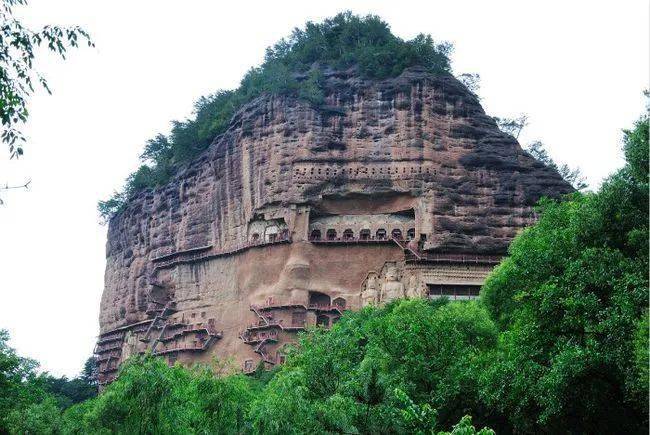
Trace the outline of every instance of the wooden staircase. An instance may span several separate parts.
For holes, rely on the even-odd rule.
[[[176,305],[174,301],[169,301],[159,310],[153,320],[149,325],[143,337],[139,338],[141,342],[150,342],[154,330],[161,330],[157,337],[152,343],[151,348],[152,353],[155,353],[155,349],[166,330],[169,316],[176,311],[175,307]]]
[[[406,261],[418,261],[422,260],[422,256],[420,251],[416,248],[414,249],[411,245],[412,240],[406,240],[401,238],[391,237],[391,240],[401,248],[404,252]]]

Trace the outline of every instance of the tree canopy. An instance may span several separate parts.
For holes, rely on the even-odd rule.
[[[496,328],[485,311],[475,303],[457,304],[441,301],[433,303],[422,300],[410,300],[348,314],[330,331],[317,329],[300,341],[299,349],[266,386],[264,395],[252,405],[252,424],[256,433],[314,433],[323,431],[333,433],[422,433],[449,428],[466,414],[477,408],[477,384],[471,370],[477,357],[497,343]]]
[[[633,129],[625,132],[624,149],[627,161],[625,167],[607,179],[596,194],[577,194],[564,202],[544,201],[540,206],[540,218],[537,224],[525,230],[511,245],[508,258],[493,272],[482,290],[482,300],[503,332],[498,349],[485,376],[494,388],[486,400],[488,405],[510,415],[516,428],[533,432],[541,426],[573,432],[647,432],[648,356],[648,117],[644,116]]]
[[[90,358],[86,363],[82,374],[72,379],[65,377],[56,377],[46,373],[37,373],[38,363],[32,359],[21,357],[8,345],[9,335],[7,331],[0,329],[0,434],[9,433],[36,433],[41,434],[58,433],[61,416],[61,411],[93,397],[97,394],[97,385],[93,375],[95,363],[94,358]]]

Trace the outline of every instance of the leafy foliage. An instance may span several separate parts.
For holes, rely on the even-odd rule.
[[[625,135],[623,148],[626,161],[628,162],[627,171],[633,178],[640,182],[647,182],[649,170],[648,166],[649,144],[649,138],[648,117],[646,116],[637,121],[632,130],[624,130]]]
[[[215,367],[199,365],[189,369],[177,365],[170,367],[163,359],[146,356],[131,358],[121,369],[118,378],[99,396],[62,411],[51,395],[10,414],[10,431],[17,433],[321,433],[341,432],[350,433],[493,434],[488,428],[476,432],[466,411],[475,410],[478,391],[472,367],[478,355],[496,345],[496,328],[484,309],[476,303],[451,304],[446,301],[432,303],[422,300],[394,302],[383,308],[369,308],[347,315],[329,331],[317,328],[303,336],[298,347],[292,350],[287,364],[277,371],[265,374],[266,380],[218,370],[222,374],[214,376]],[[438,432],[446,427],[452,432]]]
[[[9,335],[6,330],[0,330],[0,433],[7,431],[7,423],[6,419],[11,410],[15,408],[24,406],[33,401],[42,400],[42,393],[39,389],[34,388],[33,381],[35,377],[34,370],[37,365],[35,361],[21,357],[16,354],[15,350],[8,346]]]
[[[77,48],[79,44],[84,42],[89,46],[94,46],[86,30],[76,26],[67,28],[56,26],[46,26],[36,31],[24,27],[13,15],[14,5],[27,5],[27,0],[0,0],[0,120],[2,124],[2,131],[0,138],[9,148],[10,157],[22,156],[25,139],[18,126],[27,120],[29,113],[27,107],[27,99],[34,91],[35,84],[40,84],[47,92],[51,93],[46,78],[33,69],[36,49],[42,46],[64,59],[69,48]]]
[[[493,430],[486,428],[481,429],[477,431],[472,424],[472,418],[469,416],[464,416],[459,423],[454,426],[451,432],[438,432],[438,435],[494,435],[495,433]]]
[[[493,118],[500,130],[518,139],[521,132],[528,124],[528,117],[526,114],[522,114],[518,117],[514,118],[507,118],[493,117]]]
[[[586,195],[576,194],[568,201],[561,203],[546,201],[541,204],[541,218],[536,225],[524,231],[511,245],[509,258],[500,265],[484,286],[482,299],[502,329],[500,344],[486,373],[486,404],[511,416],[514,427],[521,431],[538,431],[544,428],[551,431],[640,433],[647,430],[647,369],[648,361],[647,338],[648,260],[648,171],[647,138],[648,121],[645,117],[626,136],[625,143],[628,160],[625,167],[606,181],[598,193]]]
[[[192,370],[185,369],[180,366],[170,367],[161,359],[148,356],[131,359],[121,370],[119,379],[111,384],[99,397],[68,409],[62,416],[66,433],[241,433],[247,432],[246,417],[249,405],[257,388],[256,381],[241,375],[215,377],[209,367],[198,367]]]
[[[93,397],[97,394],[97,388],[93,380],[89,379],[87,370],[95,364],[92,360],[86,364],[87,368],[79,378],[69,379],[65,377],[57,378],[45,373],[37,374],[35,369],[39,366],[36,361],[18,356],[13,348],[8,346],[9,335],[7,331],[0,329],[0,434],[10,431],[14,433],[56,433],[58,429],[60,411],[65,408]]]
[[[201,98],[195,103],[193,119],[173,122],[169,136],[159,135],[148,141],[141,156],[143,165],[127,179],[123,191],[114,193],[111,198],[98,204],[99,213],[105,221],[123,208],[128,198],[138,191],[166,183],[179,167],[206,149],[215,137],[225,131],[233,115],[241,106],[262,94],[287,95],[299,98],[317,106],[324,103],[324,95],[322,87],[322,72],[324,68],[344,69],[356,67],[362,77],[379,79],[399,75],[405,68],[416,65],[425,67],[433,73],[448,72],[450,68],[448,55],[452,51],[449,43],[435,44],[430,35],[420,34],[413,39],[406,41],[392,34],[388,25],[375,15],[360,17],[346,11],[319,23],[307,22],[303,29],[295,29],[289,38],[281,40],[267,49],[263,65],[249,69],[236,90],[222,91]]]
[[[480,88],[480,75],[477,73],[464,73],[457,76],[458,80],[465,85],[470,92],[480,100],[479,92]]]
[[[46,395],[42,401],[35,402],[20,410],[13,410],[7,417],[7,423],[11,433],[16,434],[56,434],[60,433],[62,423],[61,410],[53,397]]]
[[[307,71],[314,62],[324,63],[336,69],[343,69],[353,66],[358,66],[361,74],[369,78],[384,78],[398,75],[407,67],[417,65],[428,67],[432,72],[449,71],[448,53],[451,47],[447,44],[435,45],[430,35],[421,34],[409,41],[405,41],[393,35],[388,25],[376,16],[358,17],[346,11],[320,23],[308,22],[304,29],[295,29],[289,40],[282,40],[267,50],[265,64],[281,63],[292,71]]]
[[[477,386],[472,368],[478,355],[496,344],[496,328],[482,308],[474,303],[449,304],[442,301],[434,304],[421,300],[409,300],[391,304],[383,308],[368,308],[356,313],[349,313],[329,332],[317,329],[301,340],[299,348],[265,388],[264,393],[252,406],[253,429],[262,433],[310,433],[319,432],[374,433],[380,432],[399,433],[418,432],[425,433],[451,426],[469,411],[477,409]]]

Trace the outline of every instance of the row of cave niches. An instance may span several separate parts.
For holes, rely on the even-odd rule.
[[[370,229],[361,229],[357,236],[352,229],[346,229],[339,235],[336,229],[327,229],[324,233],[319,229],[314,229],[310,232],[309,239],[312,242],[333,242],[346,241],[350,242],[355,241],[365,241],[370,242],[375,241],[382,242],[394,239],[400,240],[404,239],[404,234],[401,229],[392,229],[389,236],[386,229],[379,229],[373,234]],[[411,240],[415,239],[415,228],[411,228],[406,231],[406,240]]]
[[[387,165],[369,165],[371,166],[349,167],[345,168],[337,167],[309,167],[295,168],[293,172],[294,179],[301,180],[319,180],[333,176],[345,176],[349,178],[373,176],[386,176],[390,178],[395,178],[395,176],[408,177],[412,175],[420,174],[437,175],[440,169],[434,168],[430,165],[404,166],[398,167]],[[440,171],[446,174],[451,172],[451,169]]]
[[[116,378],[122,358],[125,341],[131,340],[138,350],[134,353],[143,354],[148,351],[154,356],[165,356],[170,365],[174,364],[182,354],[206,352],[213,343],[222,338],[223,332],[216,330],[215,319],[205,319],[205,312],[199,319],[195,318],[196,313],[192,313],[189,320],[172,318],[176,308],[174,302],[168,302],[157,310],[153,319],[106,333],[100,336],[94,351],[98,370],[98,381],[100,385],[106,385]],[[284,362],[284,355],[281,349],[274,352],[269,349],[279,342],[283,334],[294,334],[309,326],[330,327],[337,322],[346,307],[346,299],[338,297],[332,300],[327,294],[316,292],[309,292],[308,304],[276,304],[271,297],[262,305],[251,305],[250,309],[256,316],[256,322],[248,326],[240,335],[241,341],[253,347],[254,352],[261,356],[259,362],[249,359],[244,362],[242,369],[247,374],[253,373],[261,363],[266,368]]]

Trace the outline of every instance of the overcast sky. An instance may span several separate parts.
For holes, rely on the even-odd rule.
[[[54,95],[37,94],[31,101],[26,154],[20,161],[8,161],[4,148],[0,150],[0,183],[19,183],[30,177],[33,183],[29,192],[0,192],[5,205],[0,207],[0,328],[9,329],[14,347],[23,355],[38,359],[44,369],[58,375],[76,375],[92,351],[98,330],[98,312],[103,283],[106,227],[100,226],[95,203],[109,196],[138,164],[137,157],[146,139],[168,130],[170,120],[189,117],[195,98],[219,89],[236,87],[245,70],[261,61],[265,48],[308,20],[320,20],[350,7],[354,12],[379,14],[399,37],[410,38],[421,32],[454,43],[453,71],[481,74],[481,96],[486,112],[499,117],[527,113],[531,123],[520,139],[525,143],[539,138],[546,143],[554,159],[581,167],[592,187],[621,165],[620,129],[631,125],[644,109],[642,90],[648,87],[648,2],[644,1],[394,1],[158,1],[31,0],[29,6],[16,9],[27,25],[80,24],[92,34],[97,47],[72,53],[66,62],[45,56],[38,67],[49,79]]]

